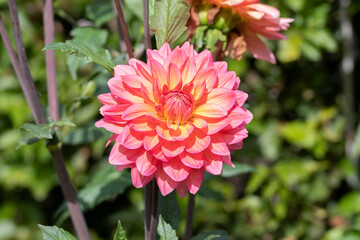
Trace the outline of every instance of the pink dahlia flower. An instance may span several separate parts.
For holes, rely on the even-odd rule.
[[[276,60],[274,55],[271,51],[258,36],[258,34],[271,40],[275,40],[286,39],[286,37],[278,31],[286,30],[294,19],[290,18],[280,18],[280,12],[277,8],[259,3],[259,0],[208,0],[211,2],[222,7],[234,9],[241,19],[241,30],[248,49],[255,58],[267,61],[275,64]]]
[[[216,13],[221,13],[221,9],[229,10],[227,15],[228,17],[227,21],[233,27],[228,34],[228,44],[226,48],[225,55],[230,55],[231,58],[236,57],[239,61],[247,48],[255,58],[267,61],[272,63],[276,63],[275,56],[260,38],[259,35],[271,40],[277,40],[286,39],[286,37],[278,31],[286,30],[289,27],[290,23],[294,21],[292,18],[280,18],[280,11],[273,7],[259,3],[259,0],[190,0],[193,4],[192,12],[189,24],[190,36],[199,25],[199,21],[196,20],[198,17],[196,12],[202,9],[202,6],[208,4],[215,4]],[[208,19],[216,19],[216,14],[212,13],[215,11],[209,11],[208,15]],[[233,15],[233,20],[228,20],[232,17]]]
[[[217,176],[222,173],[223,162],[233,167],[230,156],[230,150],[240,149],[242,145],[242,140],[248,136],[245,127],[252,119],[252,114],[242,106],[249,95],[237,89],[241,80],[232,72],[227,70],[226,62],[213,62],[210,51],[205,51],[199,54],[193,50],[193,46],[186,42],[181,48],[177,47],[172,51],[166,42],[159,50],[148,50],[148,63],[131,58],[128,65],[119,65],[115,67],[115,76],[108,81],[110,92],[98,96],[103,105],[99,112],[105,117],[96,123],[96,127],[103,127],[114,134],[108,142],[115,141],[109,157],[109,163],[115,165],[118,171],[127,168],[131,168],[131,175],[134,186],[138,188],[145,186],[149,181],[155,178],[162,194],[166,195],[176,189],[183,198],[188,190],[194,194],[199,190],[205,170]]]

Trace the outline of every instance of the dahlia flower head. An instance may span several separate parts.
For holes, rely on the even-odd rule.
[[[261,4],[259,0],[192,0],[192,2],[201,2],[204,4],[213,4],[221,9],[230,9],[233,15],[237,15],[240,19],[236,29],[238,36],[234,36],[234,32],[228,36],[228,52],[231,52],[231,49],[235,49],[240,52],[241,56],[244,52],[244,46],[250,51],[254,58],[267,61],[274,64],[276,63],[276,59],[273,53],[266,45],[259,36],[259,35],[271,40],[279,40],[288,38],[279,32],[287,29],[294,20],[291,18],[280,18],[280,11],[276,8],[265,4]],[[234,53],[229,56],[235,55],[239,59],[238,54]]]
[[[109,156],[109,163],[116,166],[118,171],[131,167],[131,176],[134,186],[138,188],[144,187],[148,182],[155,178],[161,192],[164,196],[176,189],[182,198],[189,192],[195,194],[199,189],[203,179],[205,171],[215,175],[221,175],[223,163],[233,166],[230,156],[230,150],[241,149],[243,139],[247,137],[248,133],[245,127],[252,119],[252,114],[242,106],[249,95],[238,90],[240,80],[233,71],[227,71],[227,64],[223,62],[213,62],[211,53],[207,50],[199,54],[194,49],[187,41],[181,46],[172,50],[167,42],[158,50],[147,50],[148,59],[147,63],[134,59],[129,59],[129,65],[117,65],[114,69],[114,77],[107,82],[111,93],[102,94],[97,97],[103,105],[100,109],[100,113],[104,118],[95,123],[97,127],[102,127],[113,133],[108,143],[115,141]]]

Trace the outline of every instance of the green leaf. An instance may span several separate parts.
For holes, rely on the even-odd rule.
[[[76,240],[76,238],[68,232],[56,226],[48,226],[38,225],[41,230],[43,236],[43,240]]]
[[[176,194],[177,193],[173,192],[165,196],[163,196],[159,197],[159,215],[163,215],[162,216],[166,222],[167,222],[175,229],[177,228],[180,222],[181,218],[181,211],[180,207],[176,198]]]
[[[76,128],[68,132],[63,140],[64,144],[75,145],[77,145],[89,143],[93,142],[99,139],[105,138],[109,138],[111,137],[111,133],[102,128],[98,128],[91,124],[80,128]]]
[[[224,43],[225,43],[227,39],[225,35],[218,29],[209,29],[206,33],[205,39],[206,43],[206,48],[212,51],[216,49],[214,47],[218,40],[219,40]]]
[[[177,39],[181,34],[187,30],[186,23],[190,15],[190,5],[183,0],[156,0],[154,4],[154,15],[150,16],[150,20],[151,30],[155,33],[156,39],[157,48],[159,48],[166,42],[171,43]]]
[[[126,7],[142,22],[143,22],[143,2],[140,0],[124,0],[123,2]]]
[[[242,174],[246,173],[250,173],[255,171],[255,168],[247,164],[235,163],[234,162],[235,167],[234,168],[229,166],[230,165],[224,165],[223,167],[223,171],[222,176],[225,177],[231,177]]]
[[[347,215],[357,214],[360,213],[360,192],[352,192],[347,194],[341,198],[338,204],[338,209],[342,214]]]
[[[35,136],[40,139],[52,139],[52,134],[51,129],[48,124],[41,124],[37,125],[35,124],[25,123],[21,128],[31,133]]]
[[[119,220],[118,223],[117,230],[114,236],[113,240],[127,240],[126,235],[126,233],[124,229],[122,228],[121,223]]]
[[[227,240],[227,233],[225,231],[221,230],[215,230],[209,233],[202,233],[195,236],[190,239],[192,240],[223,240]]]
[[[26,131],[24,135],[19,139],[19,143],[17,147],[16,148],[17,150],[21,147],[25,145],[29,145],[44,139],[52,139],[55,128],[50,127],[50,125],[46,124],[38,124],[40,125],[35,124],[25,123],[20,129],[24,130]]]
[[[56,50],[60,50],[60,51],[69,55],[75,55],[82,58],[86,59],[87,61],[96,63],[111,73],[114,74],[113,69],[113,63],[104,57],[104,55],[100,55],[95,53],[86,45],[76,40],[67,40],[65,43],[61,42],[53,42],[46,46],[43,50],[53,49]]]
[[[101,0],[87,5],[85,9],[87,18],[93,21],[97,27],[99,27],[110,20],[115,16],[111,1],[105,0]]]
[[[360,155],[360,123],[357,127],[357,128],[354,141],[353,146],[354,151],[353,153],[354,157],[359,157]]]
[[[170,224],[166,223],[161,215],[159,215],[159,221],[157,229],[157,231],[160,237],[160,240],[178,240],[178,238],[176,235],[176,231],[172,228]]]
[[[131,178],[129,172],[125,171],[118,172],[113,166],[107,164],[103,164],[101,168],[97,170],[96,174],[92,177],[87,185],[78,192],[78,199],[82,210],[86,211],[93,208],[100,203],[109,199],[118,194],[122,194],[128,187],[132,185]],[[67,219],[69,216],[65,203],[63,203],[54,215],[59,216],[57,224],[58,224]]]

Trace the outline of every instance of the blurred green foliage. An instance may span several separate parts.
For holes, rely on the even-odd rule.
[[[229,68],[237,73],[242,80],[240,89],[250,94],[246,105],[254,115],[254,120],[249,126],[249,138],[245,140],[243,149],[233,153],[234,161],[240,168],[225,171],[226,178],[207,175],[196,199],[194,230],[197,239],[220,235],[222,239],[234,239],[289,239],[360,240],[360,190],[358,164],[345,156],[345,130],[347,123],[345,116],[340,74],[341,47],[340,22],[338,15],[338,2],[331,0],[269,0],[264,2],[280,9],[283,17],[293,17],[295,21],[286,33],[289,39],[277,42],[270,41],[269,46],[275,51],[279,64],[273,65],[247,57],[240,62],[228,59]],[[129,172],[118,173],[106,163],[109,149],[103,148],[110,136],[107,132],[94,127],[94,122],[100,118],[98,111],[100,104],[95,96],[108,90],[106,82],[112,76],[100,67],[93,64],[88,64],[82,59],[57,52],[57,73],[62,119],[73,122],[76,127],[64,126],[61,132],[67,167],[74,185],[78,188],[93,239],[111,239],[115,232],[117,221],[121,220],[128,239],[142,239],[143,192],[130,186]],[[0,239],[41,239],[41,233],[36,224],[51,225],[62,222],[61,227],[73,232],[70,221],[62,210],[63,199],[51,160],[43,141],[16,150],[21,137],[20,127],[25,123],[31,123],[32,119],[4,47],[0,44],[1,75],[0,94]],[[101,48],[109,50],[108,54],[116,64],[125,63],[125,55],[119,37],[111,1],[72,0],[68,1],[55,1],[56,42],[74,39],[86,42],[95,53]],[[45,64],[43,48],[42,0],[18,1],[25,46],[34,80],[42,103],[46,106]],[[142,16],[142,5],[140,0],[127,0],[123,2],[135,54],[144,59]],[[169,214],[165,209],[161,210],[165,221],[172,227],[177,229],[177,236],[182,237],[184,233],[187,197],[183,199],[171,194],[167,203],[182,219],[167,218]],[[360,4],[354,1],[348,11],[355,30],[355,36],[359,41],[360,31],[356,23],[360,16]],[[0,0],[0,9],[8,32],[12,34],[6,1]],[[360,153],[360,126],[355,134],[353,158],[358,160]],[[211,46],[216,32],[212,32],[206,39]],[[359,74],[359,68],[355,68],[355,77]],[[359,123],[359,111],[354,113]],[[358,98],[355,107],[359,110]],[[359,84],[354,91],[359,92]]]

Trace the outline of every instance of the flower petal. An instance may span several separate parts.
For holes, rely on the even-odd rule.
[[[115,77],[131,74],[136,74],[136,73],[135,69],[131,66],[125,65],[118,65],[114,67],[114,75]]]
[[[199,70],[204,68],[213,67],[213,61],[211,52],[209,50],[205,50],[199,54],[195,56],[195,61],[197,69]]]
[[[156,134],[145,134],[143,142],[144,149],[148,151],[151,150],[159,144],[163,140]]]
[[[168,157],[175,157],[177,156],[184,151],[185,147],[185,143],[176,141],[175,142],[165,141],[164,141],[162,146],[162,150],[165,156]]]
[[[134,167],[134,168],[131,169],[131,175],[132,181],[135,187],[137,188],[141,188],[145,186],[148,183],[154,178],[154,175],[146,176],[142,175],[138,170],[138,169]]]
[[[209,149],[212,153],[223,156],[226,155],[230,155],[230,152],[223,138],[220,134],[213,134],[215,135],[211,135],[211,142],[209,146]]]
[[[98,98],[101,103],[105,105],[105,104],[108,105],[114,105],[118,103],[114,100],[114,99],[111,93],[106,93],[98,95]]]
[[[211,137],[209,136],[208,136],[200,131],[195,129],[194,132],[194,134],[190,135],[187,141],[186,142],[186,151],[189,153],[193,153],[193,154],[202,152],[204,150],[208,147],[211,141]]]
[[[227,111],[234,106],[236,99],[236,95],[233,90],[228,89],[224,88],[216,88],[206,95],[206,99],[202,100],[200,100],[198,108],[199,107],[200,107],[201,102],[203,101],[207,102],[204,104],[215,104],[219,105],[225,109]],[[203,98],[205,98],[204,95]]]
[[[109,163],[113,165],[123,165],[135,163],[136,160],[139,155],[139,151],[137,150],[131,150],[124,147],[118,142],[116,141],[110,153],[109,158]]]
[[[179,127],[175,130],[171,129],[170,132],[171,136],[177,141],[181,141],[187,139],[191,133],[192,133],[194,128],[192,124],[191,123],[187,123],[184,125],[179,125]]]
[[[183,182],[180,182],[176,188],[177,191],[180,197],[183,198],[185,197],[188,191],[188,189],[185,181],[181,181]]]
[[[161,89],[166,83],[167,85],[167,76],[166,72],[164,68],[158,61],[154,60],[150,60],[151,71],[152,73],[153,78],[159,80],[160,86]]]
[[[150,152],[146,151],[144,151],[144,154],[137,158],[136,163],[136,167],[141,174],[145,176],[149,176],[153,174],[154,174],[157,169],[157,159],[154,158]]]
[[[172,179],[166,174],[162,168],[158,168],[158,169],[155,174],[155,177],[161,193],[162,193],[163,196],[165,196],[170,193],[177,187],[178,183]]]
[[[130,106],[130,107],[125,110],[122,116],[123,119],[126,120],[131,120],[144,115],[150,112],[155,112],[155,108],[151,105],[143,103],[137,103]]]
[[[216,70],[213,68],[204,68],[197,72],[196,76],[194,78],[193,82],[195,86],[195,87],[200,84],[200,85],[204,83],[206,84],[206,89],[210,92],[218,82],[218,76]]]
[[[179,157],[181,161],[184,165],[189,167],[192,168],[198,169],[202,167],[204,163],[204,158],[202,153],[191,154],[186,152],[184,152],[180,154]]]
[[[200,169],[192,169],[187,179],[186,178],[186,183],[190,193],[195,194],[196,194],[198,190],[199,190],[204,177],[204,169],[202,168]]]
[[[211,103],[205,103],[207,104],[203,104],[195,108],[194,113],[193,113],[195,117],[198,116],[200,116],[212,118],[219,118],[224,117],[227,115],[227,111],[221,106],[217,104]]]
[[[274,55],[271,51],[259,37],[254,32],[250,31],[245,31],[245,39],[248,48],[251,53],[255,58],[270,62],[270,63],[275,64],[276,60]]]
[[[169,89],[171,90],[175,88],[178,84],[180,81],[180,71],[178,67],[175,64],[171,63],[170,64],[168,72],[169,73],[168,77],[168,81],[167,84]]]
[[[98,127],[102,127],[111,132],[121,135],[123,131],[125,125],[123,124],[118,124],[105,118],[103,118],[95,123],[95,126]]]
[[[218,87],[230,89],[233,89],[236,83],[236,73],[232,71],[228,72],[222,72],[218,73],[219,82]]]
[[[180,160],[179,158],[173,158],[168,162],[164,162],[162,163],[165,173],[175,181],[179,182],[185,180],[188,176],[190,172],[191,169],[183,164]]]
[[[212,153],[211,151],[207,150],[203,152],[205,160],[204,164],[205,170],[214,175],[221,175],[222,173],[222,168],[223,164],[222,157],[218,155]]]
[[[141,147],[144,136],[142,133],[134,131],[127,124],[124,128],[124,130],[121,136],[121,143],[123,146],[129,149],[137,149]],[[116,139],[119,139],[120,141],[119,137]]]

